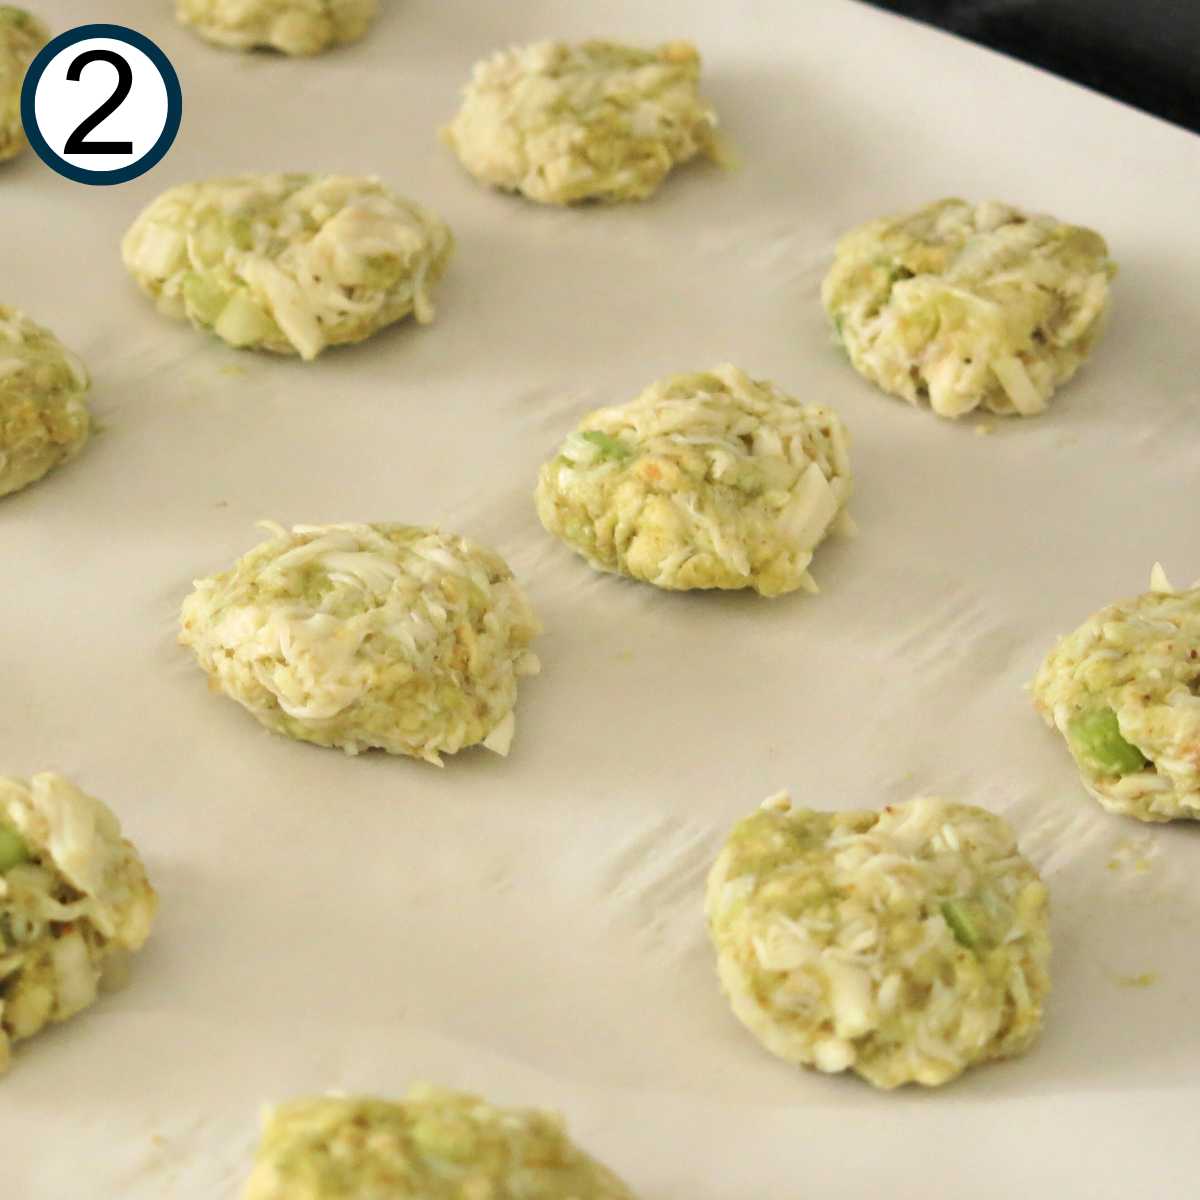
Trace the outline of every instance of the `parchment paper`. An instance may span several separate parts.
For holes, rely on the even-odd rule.
[[[124,20],[159,42],[182,75],[186,119],[172,154],[136,184],[93,190],[57,178],[30,155],[0,171],[3,298],[51,327],[91,365],[100,434],[77,462],[0,505],[0,771],[59,769],[114,806],[143,852],[162,899],[161,920],[127,987],[73,1022],[20,1046],[0,1089],[0,1195],[18,1200],[230,1200],[246,1173],[262,1102],[334,1087],[396,1095],[421,1078],[565,1111],[578,1140],[621,1172],[646,1200],[1194,1197],[1200,1032],[1200,829],[1145,827],[1104,814],[1082,791],[1063,745],[1036,720],[1022,688],[1053,639],[1109,600],[1143,591],[1154,559],[1185,583],[1200,573],[1195,513],[1200,389],[1200,140],[1003,58],[844,0],[611,2],[392,0],[367,42],[309,62],[220,52],[175,25],[169,3],[38,2],[53,27]],[[856,1081],[801,1073],[773,1059],[734,1021],[718,991],[701,915],[703,874],[731,823],[782,786],[809,806],[866,807],[936,791],[1006,813],[1053,890],[1056,987],[1042,1043],[1018,1062],[978,1070],[944,1090],[883,1095]],[[177,607],[194,577],[223,568],[255,542],[261,517],[292,523],[377,519],[440,523],[494,545],[513,563],[545,621],[544,675],[523,685],[512,757],[465,752],[440,771],[413,760],[344,756],[268,735],[234,704],[216,697],[174,638]],[[851,427],[861,536],[818,552],[819,598],[674,595],[596,574],[540,530],[530,496],[538,464],[587,408],[631,398],[651,379],[728,360],[840,412]],[[950,194],[1003,199],[1101,229],[1121,266],[1112,329],[1091,363],[1037,421],[948,424],[873,391],[830,346],[816,294],[836,235],[850,224]],[[166,186],[198,177],[269,168],[371,172],[444,214],[460,241],[432,328],[407,326],[309,365],[235,352],[158,316],[122,272],[117,242],[137,211]],[[511,41],[598,35],[646,42],[689,36],[705,53],[705,85],[743,159],[738,172],[689,167],[645,205],[555,212],[481,189],[435,139],[474,60]]]

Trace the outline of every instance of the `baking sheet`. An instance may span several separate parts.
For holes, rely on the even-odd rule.
[[[801,1197],[1181,1197],[1195,1195],[1200,829],[1145,827],[1104,814],[1084,795],[1062,746],[1034,717],[1021,690],[1053,638],[1111,599],[1141,591],[1155,558],[1182,582],[1200,574],[1194,507],[1200,366],[1199,142],[1195,137],[988,52],[844,0],[614,2],[391,0],[369,41],[311,62],[219,52],[174,25],[169,5],[40,0],[51,26],[123,19],[158,41],[181,73],[186,113],[177,147],[147,178],[115,189],[88,189],[57,178],[30,155],[1,171],[3,297],[50,326],[91,365],[100,435],[76,463],[0,506],[0,771],[59,769],[113,804],[142,850],[162,899],[161,919],[128,987],[77,1020],[21,1045],[0,1088],[1,1193],[16,1200],[231,1200],[246,1170],[261,1102],[334,1087],[396,1095],[421,1078],[564,1110],[580,1142],[614,1165],[646,1200],[797,1200]],[[735,1023],[717,989],[701,916],[702,877],[729,824],[781,786],[810,806],[869,807],[932,790],[1004,812],[1052,886],[1055,988],[1043,1040],[1024,1060],[978,1070],[941,1091],[880,1095],[857,1081],[801,1073],[771,1058]],[[543,676],[523,683],[512,757],[466,752],[440,771],[411,760],[342,756],[268,735],[235,705],[214,697],[174,637],[176,609],[194,576],[222,568],[257,540],[255,520],[379,520],[437,522],[497,546],[523,579],[546,625]],[[819,598],[673,595],[596,574],[541,531],[529,496],[538,464],[587,408],[630,398],[657,376],[728,360],[839,410],[853,431],[860,537],[818,552]],[[1114,323],[1091,364],[1037,421],[946,424],[872,391],[829,345],[816,293],[837,233],[850,224],[949,194],[1001,198],[1101,229],[1120,263]],[[158,317],[122,273],[117,242],[138,209],[169,184],[248,168],[371,172],[444,214],[460,240],[432,328],[405,327],[310,365],[236,353]],[[474,60],[503,44],[546,37],[693,38],[706,57],[705,85],[743,159],[737,173],[689,167],[647,205],[559,213],[479,189],[434,138]]]

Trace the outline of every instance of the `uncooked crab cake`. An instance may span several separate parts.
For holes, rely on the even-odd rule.
[[[737,368],[726,364],[709,372],[670,377],[652,385],[630,404],[600,409],[586,416],[540,473],[535,499],[542,524],[600,570],[615,572],[671,590],[751,588],[767,597],[802,589],[817,591],[808,569],[815,549],[833,527],[852,528],[843,510],[851,490],[847,431],[830,408],[802,405],[769,382],[753,380]]]
[[[179,21],[215,44],[240,50],[274,49],[289,55],[304,56],[317,54],[337,45],[355,41],[364,36],[379,9],[379,0],[177,0],[176,8]]]
[[[13,158],[25,148],[27,143],[21,118],[21,91],[26,71],[35,56],[50,40],[50,32],[38,18],[19,7],[0,4],[0,162]]]
[[[444,271],[453,249],[452,234],[438,216],[390,191],[378,179],[328,175],[274,174],[188,184],[170,189],[143,211],[124,238],[121,251],[127,269],[165,315],[190,321],[232,345],[315,359],[328,346],[359,342],[411,314],[423,325],[434,318],[431,290]]]
[[[118,819],[102,802],[87,795],[58,774],[42,773],[27,781],[0,777],[0,1074],[9,1066],[11,1043],[33,1036],[48,1024],[66,1020],[95,1002],[101,984],[119,972],[123,958],[143,945],[150,932],[157,902],[136,849],[122,837]]]
[[[547,41],[503,51],[476,65],[459,113],[442,134],[467,170],[480,181],[542,203],[563,205],[583,201],[619,202],[650,197],[673,168],[699,155],[719,159],[715,111],[698,94],[700,59],[695,47],[682,41],[646,50],[598,40],[575,45]]]
[[[551,1112],[496,1107],[480,1097],[428,1085],[416,1085],[402,1103],[367,1097],[330,1097],[294,1100],[269,1111],[254,1166],[242,1200],[381,1200],[385,1197],[437,1200],[634,1200],[625,1185],[608,1169],[572,1144],[560,1117]]]
[[[15,309],[0,305],[0,498],[40,479],[55,467],[78,454],[89,437],[90,421],[84,397],[90,381],[83,364],[52,334]]]
[[[903,216],[872,221],[847,233],[838,241],[834,265],[823,283],[822,298],[837,335],[854,368],[885,391],[917,405],[926,400],[936,414],[954,419],[981,407],[997,414],[1037,415],[1045,409],[1055,389],[1072,377],[1088,356],[1102,331],[1109,304],[1109,281],[1116,272],[1103,237],[1093,231],[994,202],[974,204],[950,198]]]
[[[1036,1039],[1049,986],[1047,892],[1033,867],[1021,856],[1006,822],[983,809],[925,797],[879,810],[836,813],[791,809],[786,793],[778,795],[736,826],[708,876],[706,910],[721,983],[736,1016],[775,1056],[829,1073],[851,1070],[885,1090],[912,1082],[932,1086],[948,1082],[973,1064],[1020,1054]]]
[[[541,669],[529,647],[541,626],[504,560],[470,540],[431,529],[395,524],[344,524],[285,528],[265,523],[272,536],[222,574],[198,581],[183,605],[180,641],[192,649],[214,688],[238,702],[266,727],[294,738],[355,753],[372,747],[441,764],[441,756],[478,743],[505,756],[513,738],[518,679]]]
[[[1148,593],[1104,607],[1058,643],[1043,662],[1031,687],[1036,711],[1064,736],[1088,792],[1107,810],[1153,823],[1188,818],[1200,821],[1200,582],[1185,590],[1174,590],[1160,568],[1155,568]]]

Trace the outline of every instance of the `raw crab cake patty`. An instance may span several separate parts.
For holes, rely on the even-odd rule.
[[[1031,687],[1035,707],[1045,720],[1063,734],[1087,790],[1105,809],[1151,822],[1200,818],[1200,585],[1176,592],[1157,569],[1149,592],[1102,609],[1061,640],[1046,657]]]
[[[408,1197],[438,1200],[632,1200],[632,1194],[613,1173],[573,1145],[560,1118],[552,1112],[499,1108],[476,1096],[418,1084],[403,1103],[364,1097],[301,1099],[281,1105],[268,1114],[255,1165],[243,1193],[243,1200],[369,1200]]]
[[[176,0],[177,18],[210,42],[237,49],[271,48],[290,55],[314,55],[339,44],[355,41],[364,35],[379,10],[379,0]]]
[[[298,739],[355,753],[374,747],[440,764],[440,756],[478,743],[506,755],[513,736],[518,677],[539,671],[538,659],[527,648],[541,629],[523,592],[502,558],[464,538],[402,524],[298,526],[289,531],[268,523],[272,537],[241,558],[229,572],[198,581],[182,608],[181,642],[192,649],[214,688],[238,702],[270,729]]]
[[[135,848],[121,836],[119,821],[103,803],[89,796],[59,775],[44,772],[27,781],[0,777],[0,1074],[9,1066],[11,1042],[32,1036],[50,1023],[66,1020],[93,1003],[103,980],[127,953],[138,950],[149,935],[157,901]]]
[[[391,192],[375,178],[274,174],[187,184],[168,190],[141,213],[122,241],[123,263],[164,314],[189,321],[236,347],[256,348],[313,360],[328,346],[358,342],[411,314],[423,325],[434,318],[431,290],[444,271],[454,246],[449,228],[430,211]]]
[[[802,405],[769,382],[755,380],[728,364],[707,373],[674,376],[655,383],[629,404],[600,409],[588,415],[540,472],[535,499],[542,524],[600,570],[616,572],[672,590],[752,588],[766,597],[816,587],[808,570],[815,549],[840,518],[851,490],[848,436],[839,418],[827,407]]]
[[[1049,941],[1046,888],[1021,854],[1005,821],[982,809],[924,797],[875,812],[828,813],[793,809],[782,794],[736,825],[708,877],[706,910],[722,985],[739,1020],[772,1052],[785,1060],[831,1073],[852,1070],[881,1089],[913,1082],[931,1086],[947,1082],[975,1063],[1012,1056],[1026,1050],[1038,1033],[1048,986]]]
[[[40,20],[22,8],[0,4],[0,162],[13,158],[27,146],[20,110],[21,91],[26,71],[33,59],[50,38],[50,32]]]
[[[476,65],[459,113],[442,134],[467,170],[480,181],[552,205],[584,201],[618,202],[649,197],[673,168],[700,154],[717,159],[715,111],[697,94],[701,60],[693,45],[678,41],[647,50],[596,40],[574,45],[548,41],[505,50]]]
[[[78,454],[89,437],[90,419],[84,398],[90,379],[82,363],[49,332],[16,310],[0,305],[0,498],[42,478],[55,467]]]
[[[1056,387],[1070,379],[1086,359],[1101,332],[1109,303],[1109,281],[1115,272],[1104,239],[1095,232],[995,202],[975,204],[953,199],[937,202],[911,214],[869,222],[847,233],[837,244],[834,264],[823,284],[822,301],[854,368],[885,391],[917,405],[926,399],[935,413],[952,419],[982,407],[998,414],[1035,415],[1043,411]]]

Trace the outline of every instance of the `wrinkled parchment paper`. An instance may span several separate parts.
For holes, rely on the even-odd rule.
[[[130,186],[91,190],[55,177],[31,155],[0,170],[2,297],[51,327],[91,365],[100,433],[78,462],[0,506],[0,772],[59,769],[114,805],[143,852],[162,899],[161,920],[127,987],[71,1023],[22,1045],[0,1087],[0,1195],[24,1200],[232,1200],[247,1168],[262,1102],[332,1088],[396,1094],[423,1078],[565,1111],[578,1140],[618,1169],[646,1200],[1185,1198],[1194,1194],[1200,978],[1200,828],[1146,828],[1102,813],[1083,793],[1064,748],[1035,718],[1021,689],[1053,639],[1109,600],[1141,591],[1156,558],[1181,582],[1200,575],[1194,511],[1200,391],[1200,140],[998,56],[844,0],[622,2],[390,0],[369,41],[310,62],[219,52],[175,25],[169,3],[38,2],[53,27],[122,19],[158,41],[182,75],[186,118],[174,151]],[[1053,889],[1056,986],[1043,1040],[1024,1060],[979,1070],[937,1093],[878,1094],[857,1081],[800,1073],[769,1057],[734,1021],[718,991],[700,912],[704,872],[730,823],[780,787],[810,806],[868,807],[933,790],[1006,813]],[[511,560],[545,621],[544,675],[523,685],[512,757],[470,751],[438,769],[372,754],[355,760],[269,735],[206,684],[174,639],[176,610],[193,577],[222,568],[256,541],[260,517],[295,523],[376,519],[439,523],[494,545]],[[541,531],[530,497],[537,466],[586,409],[630,398],[655,377],[728,360],[839,410],[853,431],[860,537],[818,552],[819,598],[675,595],[597,575]],[[816,295],[836,235],[850,224],[950,194],[1003,199],[1101,229],[1121,266],[1112,329],[1090,365],[1036,421],[946,424],[871,390],[830,345]],[[198,177],[269,168],[373,173],[445,215],[460,241],[432,328],[404,327],[311,365],[238,353],[158,316],[122,272],[117,242],[138,209],[166,186]],[[551,36],[696,41],[705,56],[705,85],[742,160],[732,175],[702,164],[680,171],[652,203],[556,212],[480,189],[435,139],[473,62],[500,45]]]

